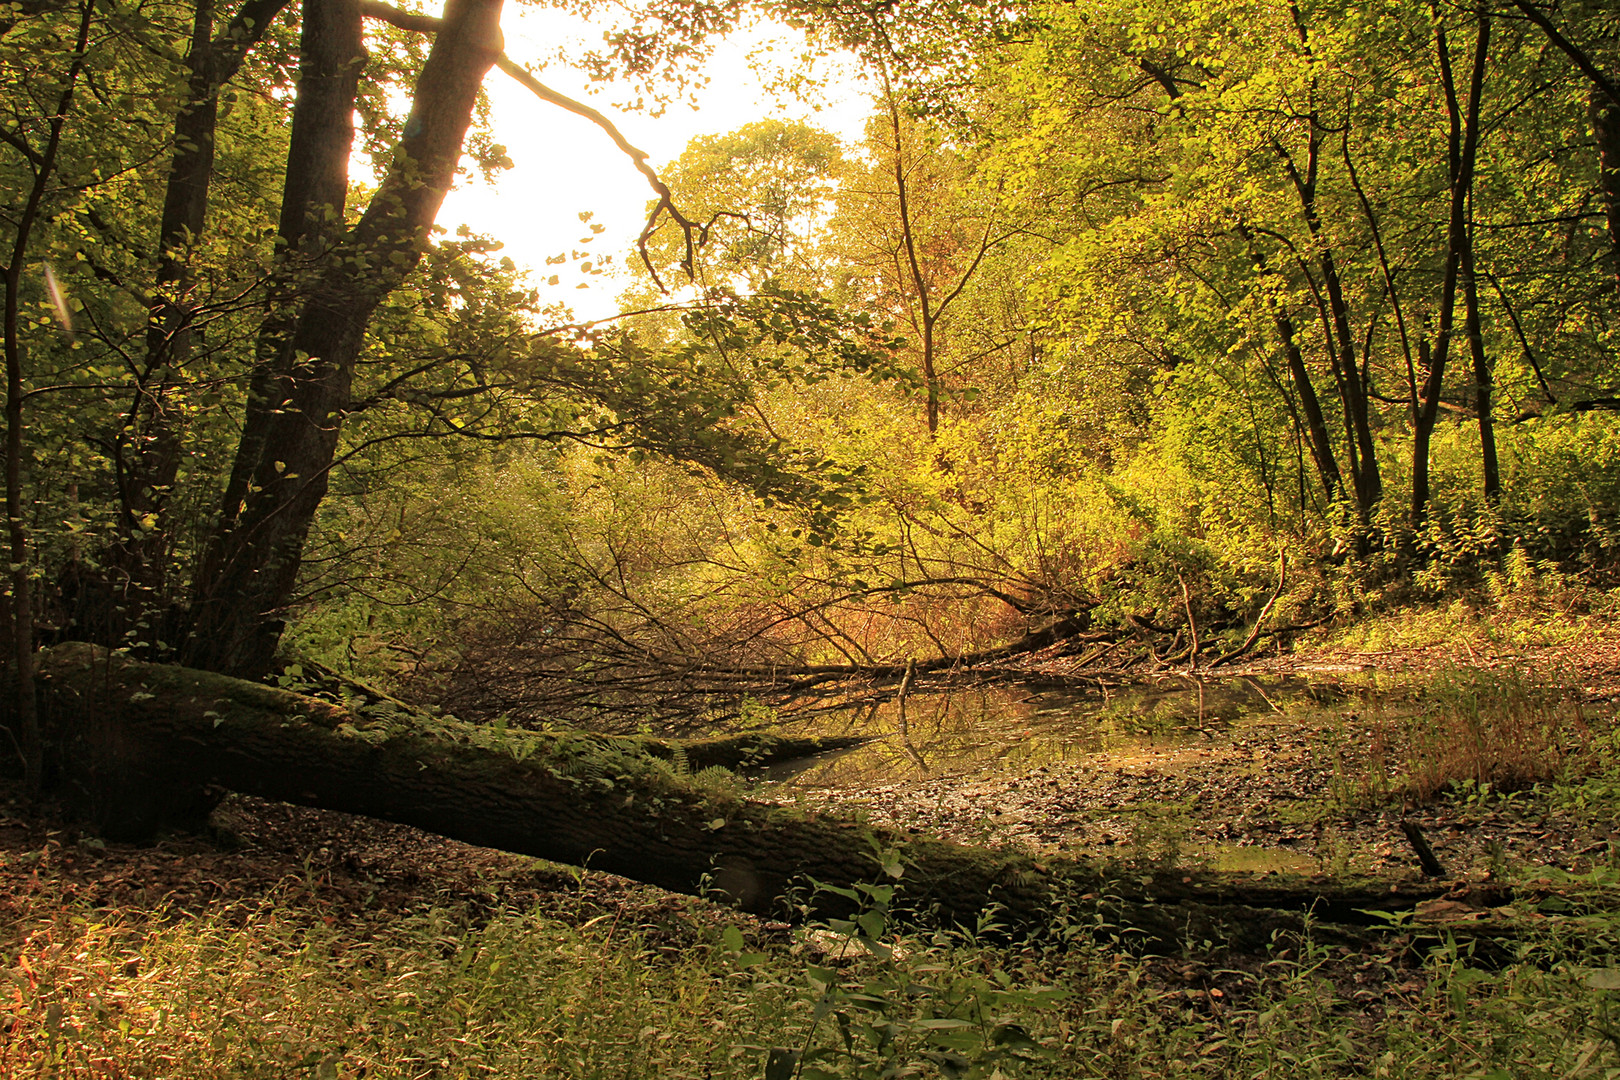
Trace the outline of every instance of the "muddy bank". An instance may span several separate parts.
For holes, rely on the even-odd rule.
[[[1418,861],[1400,826],[1403,818],[1418,823],[1449,872],[1483,878],[1521,864],[1579,872],[1608,863],[1620,849],[1620,824],[1606,831],[1582,815],[1553,811],[1529,798],[1475,802],[1453,800],[1426,807],[1345,809],[1337,802],[1349,782],[1318,732],[1279,723],[1246,728],[1239,736],[1214,736],[1207,744],[1158,747],[1099,753],[1082,761],[1054,761],[1020,773],[937,777],[882,784],[861,791],[806,786],[804,797],[860,807],[876,822],[970,842],[1016,842],[1047,850],[1081,851],[1116,858],[1123,866],[1184,863],[1218,869],[1296,872],[1418,872]]]
[[[1401,822],[1416,824],[1449,874],[1484,879],[1533,866],[1578,873],[1612,862],[1620,850],[1620,826],[1588,813],[1559,809],[1533,791],[1505,799],[1460,793],[1414,806],[1400,785],[1412,748],[1398,745],[1401,717],[1415,709],[1428,673],[1457,666],[1437,649],[1390,654],[1316,654],[1217,679],[1167,675],[1094,691],[1048,684],[980,685],[944,695],[913,695],[902,712],[897,702],[857,709],[820,730],[858,731],[878,738],[860,751],[777,771],[784,798],[859,807],[874,822],[967,842],[1020,843],[1038,850],[1088,854],[1115,860],[1125,870],[1173,865],[1264,872],[1417,874],[1419,860]],[[1517,686],[1520,672],[1554,672],[1586,702],[1577,722],[1601,731],[1614,723],[1615,710],[1603,693],[1619,683],[1620,645],[1602,640],[1585,648],[1481,655],[1483,678]]]

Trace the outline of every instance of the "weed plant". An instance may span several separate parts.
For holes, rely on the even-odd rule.
[[[1331,789],[1334,800],[1346,808],[1372,808],[1397,800],[1426,805],[1445,795],[1478,801],[1492,795],[1512,794],[1557,781],[1575,782],[1614,757],[1613,748],[1603,753],[1585,710],[1557,678],[1539,678],[1520,671],[1462,668],[1426,673],[1411,699],[1367,700],[1361,711],[1324,726],[1317,739],[1332,771]]]
[[[1587,760],[1592,734],[1583,712],[1556,683],[1536,681],[1518,671],[1447,671],[1438,672],[1425,690],[1422,710],[1408,725],[1407,795],[1415,801],[1427,802],[1450,790],[1517,792],[1559,777],[1569,768]]]
[[[1360,952],[1303,938],[1278,940],[1269,954],[1215,969],[1211,943],[1190,943],[1180,959],[1134,955],[1085,915],[1055,916],[1049,937],[1020,945],[989,944],[977,933],[904,931],[891,919],[895,880],[852,890],[853,916],[799,931],[789,945],[714,913],[674,935],[625,930],[612,913],[578,923],[538,912],[508,911],[487,919],[457,908],[430,909],[350,928],[294,903],[231,906],[203,914],[63,910],[42,894],[13,909],[0,994],[0,1077],[214,1078],[733,1078],[796,1080],[895,1077],[1214,1077],[1620,1078],[1620,919],[1600,908],[1583,912],[1577,932],[1531,929],[1490,965],[1476,962],[1469,947],[1447,939],[1420,957],[1404,920]]]

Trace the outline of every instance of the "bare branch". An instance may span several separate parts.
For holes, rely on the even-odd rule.
[[[707,242],[711,223],[700,225],[686,217],[675,205],[672,193],[648,162],[648,153],[633,146],[610,119],[598,110],[542,84],[526,69],[503,54],[497,61],[498,67],[543,100],[589,120],[607,134],[647,180],[658,199],[637,241],[637,248],[644,265],[660,290],[664,290],[663,283],[652,263],[646,243],[659,227],[661,218],[667,215],[682,230],[685,252],[680,264],[689,278],[695,277],[695,250]]]
[[[1580,71],[1604,92],[1616,106],[1620,106],[1620,87],[1601,72],[1586,53],[1562,35],[1542,11],[1527,0],[1513,0],[1514,5],[1533,23],[1541,29],[1552,43],[1566,54]]]
[[[427,34],[435,33],[442,28],[443,20],[438,17],[409,12],[380,0],[361,0],[361,16],[386,22],[406,31]]]

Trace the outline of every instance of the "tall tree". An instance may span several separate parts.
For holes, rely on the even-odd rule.
[[[264,435],[241,442],[232,478],[251,477],[245,497],[234,483],[206,553],[193,612],[194,624],[182,657],[194,667],[256,674],[271,666],[281,626],[272,614],[282,610],[296,583],[304,542],[326,489],[357,362],[373,312],[419,263],[441,203],[450,188],[482,82],[501,54],[500,0],[451,0],[418,80],[412,107],[390,169],[365,212],[314,274],[290,335],[291,365],[277,392],[250,401],[244,432]],[[295,114],[294,153],[308,153],[312,167],[288,171],[294,208],[283,216],[300,233],[308,210],[335,201],[319,185],[327,161],[347,156],[349,139],[342,99]],[[359,4],[333,2],[331,34],[338,43],[332,61],[341,70],[352,69],[360,22]],[[354,82],[337,77],[338,97],[352,99]],[[280,367],[280,355],[258,360]]]
[[[1430,497],[1430,446],[1444,383],[1444,375],[1455,333],[1457,290],[1461,278],[1472,296],[1473,271],[1472,238],[1468,220],[1480,135],[1480,109],[1490,44],[1490,16],[1482,10],[1476,13],[1475,46],[1465,102],[1458,95],[1449,40],[1444,23],[1437,18],[1434,35],[1434,49],[1444,95],[1448,129],[1447,144],[1448,204],[1445,255],[1437,307],[1438,319],[1434,343],[1427,349],[1414,426],[1410,523],[1415,530],[1424,524]],[[1477,304],[1469,304],[1464,327],[1471,344],[1478,339]],[[1488,442],[1487,486],[1495,482],[1494,442]],[[1482,381],[1482,431],[1488,431],[1489,392]]]
[[[34,639],[33,559],[26,516],[23,472],[26,398],[28,390],[22,310],[25,272],[37,267],[46,291],[45,306],[64,322],[69,316],[49,265],[36,263],[30,251],[47,208],[47,197],[60,182],[57,172],[64,134],[86,66],[95,5],[87,0],[77,6],[77,21],[68,40],[68,64],[60,78],[49,78],[34,92],[47,110],[41,115],[21,115],[18,126],[3,131],[4,143],[20,155],[30,177],[22,206],[10,220],[10,252],[4,268],[3,340],[6,390],[4,468],[6,530],[9,568],[9,627],[11,647],[7,660],[15,665],[13,691],[26,795],[31,801],[40,794],[43,772],[43,748],[36,706]]]
[[[183,433],[179,401],[197,330],[198,311],[189,249],[205,237],[214,178],[222,91],[239,73],[249,52],[262,41],[288,0],[248,0],[220,26],[214,0],[198,0],[193,13],[193,27],[185,58],[186,92],[175,113],[169,166],[155,244],[157,260],[144,357],[127,423],[114,442],[120,462],[121,533],[106,555],[109,570],[132,587],[161,595],[167,562],[165,530],[139,527],[148,518],[161,517],[180,471]]]
[[[965,374],[965,350],[952,341],[956,313],[967,305],[970,288],[991,254],[1017,233],[1004,214],[996,189],[974,180],[970,150],[952,142],[946,130],[910,114],[891,81],[880,98],[878,113],[868,122],[867,160],[846,175],[833,224],[834,240],[859,301],[868,304],[907,327],[925,396],[924,421],[930,436],[939,430],[948,376]]]

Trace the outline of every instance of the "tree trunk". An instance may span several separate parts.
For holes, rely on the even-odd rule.
[[[124,644],[126,631],[139,624],[156,625],[152,610],[165,604],[168,559],[174,531],[162,521],[183,459],[183,434],[176,397],[184,390],[194,331],[190,250],[205,233],[214,165],[220,94],[290,0],[246,0],[217,37],[214,0],[198,0],[193,15],[193,33],[186,59],[188,71],[186,95],[175,116],[172,149],[156,243],[157,261],[147,326],[145,363],[138,371],[128,421],[116,438],[120,510],[116,540],[101,555],[99,571],[78,573],[70,616],[81,636],[110,645]]]
[[[1294,321],[1277,296],[1267,295],[1266,302],[1282,346],[1290,375],[1304,416],[1307,439],[1329,504],[1343,495],[1342,474],[1332,447],[1322,409],[1298,342],[1298,334]],[[1279,282],[1280,275],[1270,267],[1258,246],[1252,230],[1240,223],[1235,232],[1244,242],[1264,289],[1270,283]]]
[[[1331,503],[1342,495],[1342,475],[1331,444],[1325,419],[1298,342],[1297,332],[1291,316],[1277,309],[1272,315],[1283,347],[1288,368],[1305,418],[1308,440],[1327,499]]]
[[[270,291],[271,310],[259,330],[239,443],[222,503],[219,529],[233,529],[246,501],[275,418],[291,397],[293,368],[292,335],[296,329],[298,292],[317,275],[344,229],[349,163],[353,141],[353,114],[364,57],[362,20],[358,0],[306,0],[301,34],[299,92],[293,114],[278,231],[280,264]]]
[[[1603,197],[1609,241],[1609,257],[1617,285],[1620,289],[1620,104],[1601,89],[1594,89],[1591,96],[1590,113],[1598,151],[1599,187]]]
[[[390,170],[357,225],[348,234],[308,290],[289,340],[293,364],[262,425],[262,437],[242,441],[232,475],[251,479],[239,505],[227,505],[205,555],[194,604],[194,624],[181,655],[192,666],[244,675],[263,674],[272,664],[281,629],[280,615],[294,592],[308,530],[327,488],[356,363],[374,310],[418,264],[440,206],[451,185],[482,80],[501,53],[500,0],[451,0],[420,76],[412,109]]]
[[[1475,249],[1471,222],[1470,234],[1464,248],[1460,269],[1464,288],[1465,328],[1475,379],[1475,404],[1481,443],[1481,458],[1484,494],[1488,502],[1495,504],[1501,495],[1500,469],[1494,427],[1494,367],[1485,351],[1475,268]]]
[[[1371,428],[1371,413],[1367,383],[1363,368],[1356,362],[1354,340],[1351,333],[1348,303],[1331,249],[1323,249],[1320,261],[1332,313],[1334,329],[1338,344],[1338,362],[1342,370],[1340,392],[1349,432],[1349,445],[1355,447],[1353,477],[1358,516],[1365,526],[1382,497],[1383,485]]]
[[[23,277],[36,227],[45,215],[45,196],[56,175],[56,164],[63,132],[86,61],[86,52],[96,7],[87,0],[82,6],[72,57],[54,111],[46,120],[47,134],[43,148],[32,156],[33,179],[25,202],[14,219],[14,234],[4,273],[3,323],[0,327],[5,369],[5,395],[4,503],[9,574],[8,627],[11,647],[8,662],[15,665],[14,692],[3,705],[12,715],[5,726],[23,762],[25,797],[31,802],[39,795],[43,778],[43,743],[36,706],[31,544],[24,512],[23,463],[24,406],[27,393],[20,312]]]
[[[695,783],[654,756],[671,748],[632,738],[492,729],[385,710],[367,717],[300,695],[210,673],[131,661],[78,643],[46,652],[41,668],[45,715],[54,734],[59,775],[76,808],[112,838],[141,840],[172,822],[193,819],[210,807],[210,786],[399,822],[464,841],[606,871],[682,892],[718,891],[747,911],[790,915],[789,900],[816,882],[843,889],[881,874],[877,852],[899,848],[905,861],[904,898],[921,915],[972,926],[986,912],[1012,928],[1042,926],[1065,904],[1097,911],[1118,933],[1139,932],[1162,944],[1217,933],[1244,947],[1263,948],[1277,928],[1298,928],[1304,919],[1351,923],[1371,921],[1365,912],[1403,909],[1446,888],[1415,881],[1343,881],[1175,870],[1113,879],[1086,859],[1040,858],[1013,849],[992,850],[912,837],[829,813],[809,814]],[[822,894],[819,912],[837,911],[837,894]],[[782,751],[764,743],[756,754]]]
[[[1347,436],[1346,453],[1350,463],[1354,498],[1359,522],[1365,526],[1382,495],[1382,483],[1371,428],[1367,384],[1356,361],[1354,340],[1351,330],[1348,303],[1331,245],[1327,241],[1318,205],[1317,183],[1320,149],[1318,122],[1313,110],[1311,118],[1313,127],[1307,149],[1307,164],[1302,173],[1280,143],[1278,148],[1301,205],[1301,212],[1313,240],[1321,250],[1318,258],[1331,316],[1323,319],[1327,349],[1341,400]]]
[[[936,333],[939,313],[934,308],[929,282],[920,265],[910,203],[908,172],[904,158],[904,144],[898,104],[884,68],[885,100],[893,143],[892,169],[905,263],[917,300],[919,314],[916,323],[922,338],[922,370],[926,393],[925,420],[930,439],[937,433],[940,411],[940,391],[936,355]]]
[[[1424,525],[1430,492],[1429,473],[1429,447],[1437,417],[1449,352],[1454,333],[1457,288],[1465,255],[1471,240],[1467,226],[1467,206],[1472,189],[1480,126],[1479,116],[1491,24],[1487,15],[1479,13],[1469,97],[1466,108],[1459,102],[1452,71],[1448,41],[1443,27],[1436,28],[1436,51],[1447,107],[1449,128],[1448,151],[1449,207],[1447,241],[1438,314],[1438,328],[1433,348],[1423,357],[1425,371],[1415,423],[1412,466],[1412,498],[1409,522],[1415,532]]]

